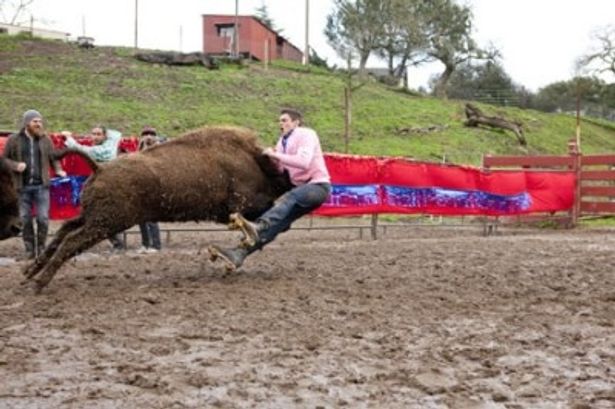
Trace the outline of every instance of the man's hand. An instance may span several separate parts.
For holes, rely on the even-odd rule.
[[[61,170],[56,172],[56,175],[62,178],[66,177],[67,175],[67,173],[63,170]]]
[[[65,140],[65,146],[69,148],[72,148],[79,144],[75,141],[75,139],[70,135],[65,135],[66,139]]]
[[[265,155],[270,156],[274,156],[275,154],[275,150],[273,148],[269,147],[267,148],[266,148],[261,152]]]
[[[25,170],[27,166],[25,162],[18,162],[16,167],[15,170],[16,172],[21,173]]]

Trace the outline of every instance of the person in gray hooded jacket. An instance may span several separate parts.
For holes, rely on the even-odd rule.
[[[23,239],[27,258],[32,259],[44,250],[49,226],[49,206],[50,202],[49,191],[50,178],[49,171],[50,164],[58,176],[63,177],[67,176],[59,162],[53,158],[53,144],[45,132],[42,115],[37,110],[29,110],[24,113],[22,120],[22,127],[18,133],[11,135],[7,141],[3,155],[13,172],[13,182],[19,194],[19,210],[23,225]],[[33,215],[33,205],[36,210],[36,235],[34,230]]]

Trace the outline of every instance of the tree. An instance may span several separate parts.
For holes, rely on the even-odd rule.
[[[406,72],[408,65],[418,65],[425,61],[429,58],[425,55],[425,49],[427,45],[427,40],[423,33],[423,21],[420,7],[423,0],[391,0],[384,3],[382,16],[384,21],[383,30],[381,41],[376,51],[379,56],[387,61],[389,76],[399,80]]]
[[[334,0],[334,11],[327,18],[327,24],[324,32],[330,45],[335,49],[339,56],[346,60],[350,57],[359,56],[359,72],[363,75],[369,55],[377,48],[381,41],[383,30],[383,7],[386,2],[381,0]]]
[[[0,0],[0,18],[2,22],[14,25],[22,24],[28,21],[27,15],[34,0]]]
[[[260,20],[268,27],[273,31],[280,33],[284,30],[278,29],[275,24],[273,20],[270,16],[268,7],[263,0],[260,7],[255,8],[255,16]]]
[[[310,46],[309,49],[309,63],[314,66],[321,67],[327,69],[329,69],[328,62],[326,58],[322,58],[316,51],[315,49]]]
[[[525,102],[527,105],[528,91],[513,82],[511,78],[506,72],[498,60],[486,62],[478,65],[469,62],[464,64],[457,68],[451,77],[447,89],[447,95],[451,98],[470,100],[474,100],[486,103],[505,106],[513,105],[518,106],[522,106]]]
[[[494,48],[486,51],[479,49],[471,36],[472,26],[472,12],[468,6],[460,6],[452,0],[433,0],[421,3],[422,13],[425,19],[425,28],[424,35],[429,41],[426,53],[432,60],[440,61],[444,66],[444,70],[436,82],[434,92],[439,97],[447,97],[447,87],[450,77],[459,66],[473,59],[495,59],[500,53]]]
[[[593,35],[593,39],[595,43],[592,51],[580,58],[577,62],[577,67],[581,69],[585,69],[595,73],[604,73],[608,72],[615,76],[615,25],[607,26],[596,31]]]
[[[615,83],[607,84],[604,80],[594,77],[577,77],[567,81],[555,82],[540,89],[535,98],[535,108],[542,111],[551,112],[563,111],[564,112],[574,112],[576,109],[576,104],[577,98],[580,98],[580,106],[585,115],[605,118],[612,120],[615,118]]]

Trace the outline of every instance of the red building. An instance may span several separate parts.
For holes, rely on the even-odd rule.
[[[252,16],[237,16],[238,28],[238,51],[241,56],[263,62],[268,54],[268,60],[282,59],[303,62],[303,53],[283,37],[271,29],[257,18]],[[203,15],[203,53],[207,55],[222,56],[232,55],[234,48],[233,43],[236,17],[232,15]]]

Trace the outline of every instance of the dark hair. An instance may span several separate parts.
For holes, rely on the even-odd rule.
[[[142,130],[140,135],[143,136],[148,135],[157,136],[157,134],[156,129],[150,126],[145,126]]]
[[[91,129],[95,129],[97,128],[102,130],[104,136],[108,135],[107,134],[107,128],[104,126],[99,124],[95,124]]]
[[[303,117],[300,111],[293,109],[289,108],[285,108],[280,110],[280,115],[286,114],[294,121],[298,121],[301,126],[303,123]]]

